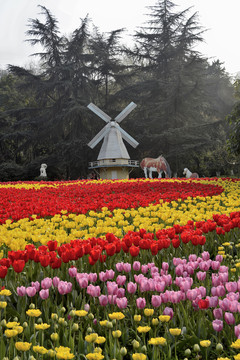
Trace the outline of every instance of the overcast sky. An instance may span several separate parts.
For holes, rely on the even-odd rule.
[[[125,28],[128,35],[132,34],[149,19],[147,6],[156,4],[156,0],[0,0],[0,69],[4,69],[9,64],[24,66],[28,64],[33,58],[29,56],[37,50],[25,42],[28,20],[29,19],[39,18],[42,22],[45,19],[39,14],[40,10],[38,5],[43,5],[56,17],[59,22],[59,29],[62,34],[67,35],[80,26],[80,19],[85,17],[88,13],[94,24],[102,32],[106,32],[121,28]],[[230,75],[234,75],[240,71],[239,21],[240,13],[240,0],[171,0],[177,5],[175,10],[179,11],[187,8],[193,6],[189,13],[189,18],[194,12],[198,12],[200,25],[207,30],[204,36],[205,42],[195,48],[204,55],[213,60],[219,59],[223,64],[226,70]],[[126,37],[126,41],[130,42],[130,37]]]

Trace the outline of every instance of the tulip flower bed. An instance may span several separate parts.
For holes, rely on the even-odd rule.
[[[90,359],[125,360],[190,359],[240,359],[240,186],[239,179],[227,179],[208,178],[191,180],[181,179],[145,179],[116,181],[21,182],[0,184],[0,359]]]

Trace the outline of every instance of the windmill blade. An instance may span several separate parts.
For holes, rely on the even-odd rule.
[[[103,129],[87,144],[89,147],[93,149],[105,136],[110,131],[110,127],[107,125],[105,125]]]
[[[117,123],[119,123],[134,109],[137,105],[133,102],[132,102],[114,119]]]
[[[92,103],[90,103],[87,107],[102,119],[107,123],[111,121],[111,117],[110,117],[95,105]]]
[[[118,127],[118,128],[122,135],[122,138],[128,142],[132,147],[136,148],[139,144],[138,142],[125,131],[119,126]]]

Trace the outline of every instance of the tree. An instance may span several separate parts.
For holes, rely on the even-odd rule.
[[[231,112],[227,117],[228,122],[229,122],[231,127],[230,134],[228,141],[228,148],[230,152],[234,155],[240,155],[240,80],[238,79],[237,78],[234,84],[236,102]]]

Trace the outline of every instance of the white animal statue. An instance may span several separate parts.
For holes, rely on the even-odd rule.
[[[41,164],[40,171],[40,176],[43,177],[47,177],[46,168],[47,170],[47,165],[45,164]]]
[[[192,173],[188,168],[184,168],[183,175],[185,175],[187,179],[188,178],[199,178],[199,177],[198,173]]]
[[[141,161],[140,166],[144,171],[145,177],[148,178],[148,170],[149,172],[149,178],[152,178],[152,172],[157,172],[158,174],[158,178],[160,178],[162,177],[162,173],[164,173],[166,178],[170,178],[171,176],[171,170],[169,165],[166,159],[161,155],[157,158],[145,158]]]

